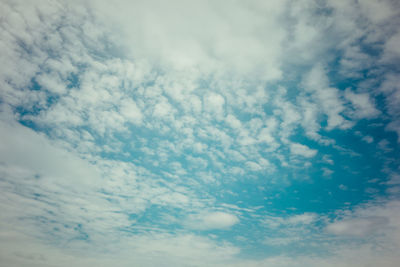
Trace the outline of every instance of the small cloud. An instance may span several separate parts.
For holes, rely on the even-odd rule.
[[[390,144],[388,140],[384,139],[382,140],[378,143],[378,148],[383,151],[387,153],[387,152],[391,152],[393,150],[390,146]]]
[[[368,143],[372,143],[374,140],[372,136],[366,135],[368,136],[365,136],[361,139],[365,142]]]
[[[256,172],[262,170],[262,167],[258,164],[254,162],[249,161],[247,162],[246,163],[246,167],[250,170]]]
[[[191,229],[202,230],[223,229],[227,229],[238,223],[239,219],[234,215],[229,213],[223,212],[210,212],[206,213],[194,214],[189,216],[184,224],[187,227]]]
[[[330,177],[333,173],[334,172],[330,169],[326,168],[322,168],[324,178],[325,177]]]
[[[344,191],[348,190],[348,187],[342,184],[340,184],[339,187],[339,189]]]
[[[234,116],[230,114],[225,118],[226,123],[232,128],[236,129],[241,127],[242,126],[240,121]]]
[[[166,99],[162,99],[160,102],[155,105],[153,113],[153,116],[163,118],[161,117],[166,117],[173,113],[174,109]]]
[[[223,115],[224,111],[225,100],[224,97],[219,94],[214,93],[210,93],[209,95],[205,97],[204,102],[204,109],[209,112],[218,116],[219,116]],[[236,124],[238,123],[235,120]],[[231,118],[232,120],[234,119],[232,118]]]
[[[304,145],[297,143],[292,143],[290,146],[290,150],[292,154],[301,156],[309,158],[313,157],[317,154],[317,150],[313,149],[311,149],[308,147]]]
[[[291,217],[287,220],[287,223],[293,225],[297,225],[301,224],[306,225],[310,224],[315,221],[316,217],[316,214],[310,213],[303,213],[305,214],[295,215]]]
[[[334,165],[334,161],[329,157],[331,156],[325,155],[324,155],[322,159],[325,163],[332,165]]]

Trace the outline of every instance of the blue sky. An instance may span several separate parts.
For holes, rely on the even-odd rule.
[[[100,1],[0,1],[0,124],[0,266],[269,266],[398,266],[400,244],[400,90],[399,61],[400,57],[399,4],[391,0],[337,1],[233,1],[116,1],[111,4]]]

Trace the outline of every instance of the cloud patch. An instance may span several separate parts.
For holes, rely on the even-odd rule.
[[[292,155],[302,156],[307,158],[311,158],[315,156],[316,155],[318,151],[314,149],[312,149],[305,145],[297,143],[294,143],[290,144],[290,151]]]
[[[211,212],[189,215],[184,225],[189,228],[199,230],[210,230],[219,229],[221,230],[228,229],[239,222],[238,217],[233,214],[224,212],[217,211],[215,212]]]

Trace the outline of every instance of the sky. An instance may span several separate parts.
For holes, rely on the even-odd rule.
[[[136,0],[130,1],[0,0],[0,266],[44,267],[89,266],[135,266],[332,267],[398,266],[400,242],[400,2],[393,0],[284,0],[277,1],[241,0]]]

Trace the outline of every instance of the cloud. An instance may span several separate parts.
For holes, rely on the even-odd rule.
[[[113,5],[92,1],[94,9],[103,20],[113,25],[118,25],[123,37],[122,41],[134,58],[145,57],[174,68],[183,69],[187,68],[200,67],[201,71],[208,73],[218,73],[228,69],[234,72],[255,75],[267,79],[275,79],[280,77],[279,61],[282,51],[281,43],[284,39],[285,33],[281,27],[277,27],[285,7],[285,2],[267,4],[254,1],[247,3],[233,2],[227,5],[222,1],[213,1],[197,2],[190,5],[184,1],[177,0],[166,4],[156,1],[136,2],[118,1]],[[207,13],[207,19],[203,15]]]
[[[94,185],[100,177],[100,172],[96,168],[86,161],[82,159],[76,154],[68,152],[61,148],[56,146],[50,142],[42,135],[38,134],[32,130],[19,124],[14,121],[4,121],[4,116],[0,123],[2,129],[0,135],[3,141],[0,147],[1,151],[0,156],[0,161],[16,168],[26,169],[47,180],[48,179],[63,184],[72,184],[88,186]]]
[[[364,141],[366,141],[364,142],[371,144],[369,143],[373,143],[374,140],[372,136],[366,135],[368,136],[365,136],[361,139]]]
[[[290,151],[293,155],[297,155],[302,156],[307,158],[311,158],[315,156],[316,155],[318,151],[314,149],[310,149],[310,148],[304,145],[296,143],[292,143],[290,146]]]
[[[229,213],[216,211],[218,212],[209,212],[192,215],[190,215],[185,223],[186,227],[193,229],[201,230],[224,229],[228,229],[239,222],[239,219],[234,215]]]
[[[329,177],[335,172],[330,169],[326,168],[322,168],[324,178],[325,177]]]
[[[304,214],[300,214],[289,216],[275,217],[277,216],[267,216],[263,219],[263,223],[269,227],[273,228],[274,229],[281,227],[296,227],[301,225],[306,226],[311,225],[316,222],[318,218],[317,214],[313,213],[302,213]]]
[[[1,136],[0,153],[0,256],[7,265],[32,266],[94,265],[203,266],[361,266],[368,264],[394,266],[398,259],[392,252],[398,249],[397,159],[393,157],[399,148],[387,130],[399,132],[399,89],[396,46],[399,7],[394,1],[271,1],[168,1],[116,1],[111,4],[99,1],[73,2],[44,0],[34,3],[23,1],[1,1],[0,8],[4,16],[0,23],[0,45],[1,51],[0,84]],[[370,202],[363,192],[370,171],[360,165],[373,169],[380,182],[369,184],[370,192],[381,192],[381,197]],[[353,176],[356,182],[343,185],[341,177]],[[318,179],[322,175],[339,174],[329,180]],[[380,150],[372,153],[374,140]],[[345,189],[354,194],[347,199]],[[308,177],[304,183],[295,177]]]
[[[286,237],[270,238],[266,238],[264,241],[264,243],[270,246],[286,246],[295,242],[297,242],[301,241],[301,238],[297,236],[293,237]]]
[[[208,111],[212,114],[217,116],[220,117],[224,115],[224,106],[225,102],[224,98],[220,95],[218,94],[212,93],[205,97],[205,98],[203,102],[204,104],[204,110]]]
[[[142,121],[143,116],[140,110],[134,101],[130,99],[126,99],[128,100],[123,100],[120,107],[121,113],[122,115],[128,119],[128,121],[134,124],[140,124]]]
[[[241,128],[241,123],[234,115],[228,114],[225,119],[225,120],[229,126],[235,129]]]
[[[348,187],[342,184],[340,184],[339,187],[339,189],[344,191],[348,190]]]
[[[367,218],[360,218],[348,220],[338,221],[328,225],[326,229],[328,232],[336,235],[349,236],[353,236],[364,237],[375,232],[380,230],[382,228],[387,226],[388,220],[384,217],[369,217]]]
[[[357,118],[373,118],[379,115],[380,113],[374,106],[368,94],[367,93],[357,94],[354,93],[349,90],[345,90],[345,98],[346,98],[351,101],[355,108],[354,115]]]
[[[316,64],[311,70],[305,77],[303,83],[304,81],[305,90],[312,93],[312,97],[314,101],[318,104],[321,110],[328,116],[327,123],[327,128],[328,130],[336,128],[346,129],[352,126],[351,122],[345,119],[342,114],[345,109],[343,100],[341,99],[339,90],[335,88],[329,86],[329,80],[325,72],[326,72],[324,68],[321,64]]]
[[[310,213],[303,213],[305,214],[295,215],[293,216],[288,219],[287,222],[289,224],[295,225],[298,224],[310,224],[315,221],[316,217],[316,214]]]
[[[393,59],[398,59],[400,55],[400,48],[399,50],[398,45],[400,42],[400,32],[397,32],[397,33],[390,37],[385,44],[384,51],[384,55],[383,57],[385,61],[393,61]]]
[[[113,243],[114,247],[107,247],[109,253],[104,254],[104,252],[95,254],[88,252],[82,253],[70,250],[73,255],[66,253],[67,248],[59,249],[52,247],[45,243],[41,243],[14,232],[2,232],[0,237],[3,242],[7,242],[8,246],[2,246],[0,253],[3,263],[12,265],[17,264],[20,266],[61,266],[59,267],[69,266],[72,260],[77,266],[98,265],[108,266],[116,264],[119,266],[131,266],[132,263],[149,266],[175,266],[179,265],[194,266],[201,266],[200,262],[204,262],[207,258],[207,263],[216,266],[231,262],[231,258],[241,252],[238,248],[230,244],[220,244],[214,240],[206,237],[202,237],[191,234],[172,235],[167,233],[155,233],[152,235],[133,235],[121,238],[118,243]],[[76,245],[80,244],[82,249],[87,251],[88,246],[75,240]],[[21,244],[24,244],[24,250],[21,250]]]
[[[387,126],[387,130],[390,130],[396,132],[398,137],[398,142],[400,142],[400,123],[398,119],[397,119],[400,113],[400,109],[398,106],[400,99],[400,88],[398,85],[399,80],[398,76],[393,74],[389,72],[385,76],[384,80],[380,86],[379,91],[383,93],[386,97],[385,101],[386,101],[387,110],[389,114],[393,119]]]
[[[399,207],[398,201],[389,201],[382,204],[367,204],[358,208],[354,211],[350,213],[345,213],[333,222],[327,224],[326,229],[327,232],[338,236],[349,237],[354,236],[360,238],[373,238],[378,242],[382,242],[382,244],[388,245],[393,241],[395,246],[399,245],[397,238],[399,234],[398,232],[400,229],[397,220],[398,215],[395,213]],[[381,236],[385,236],[385,238],[381,240]]]
[[[396,266],[399,256],[393,253],[400,245],[399,240],[400,227],[398,217],[399,202],[397,200],[378,204],[374,203],[368,203],[351,212],[344,209],[338,219],[332,222],[327,221],[326,225],[323,229],[328,236],[322,237],[319,233],[317,238],[324,241],[331,255],[309,257],[309,254],[295,256],[286,254],[267,258],[263,260],[238,263],[238,266],[306,266],[322,266],[326,267],[333,266],[366,266],[369,264],[389,266]],[[274,246],[285,246],[286,251],[288,245],[301,242],[313,243],[312,239],[308,242],[307,238],[313,235],[314,230],[310,232],[304,229],[299,229],[300,233],[307,236],[297,235],[292,235],[284,237],[269,237],[264,240],[266,244]],[[313,225],[317,225],[327,219],[314,215]],[[316,245],[319,246],[324,242],[317,242]],[[380,249],[376,248],[380,245]]]

